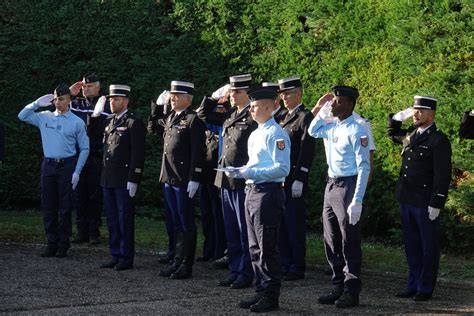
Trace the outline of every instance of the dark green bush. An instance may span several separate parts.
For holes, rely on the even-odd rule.
[[[345,84],[357,86],[362,93],[356,110],[371,120],[377,147],[375,173],[364,203],[363,228],[365,236],[376,236],[391,239],[400,227],[397,204],[392,194],[400,164],[399,147],[392,144],[385,134],[387,115],[412,105],[414,94],[429,94],[438,98],[437,124],[451,139],[453,150],[453,163],[457,176],[467,172],[466,178],[471,180],[474,170],[473,141],[459,141],[457,134],[462,111],[472,108],[474,75],[473,4],[468,0],[419,1],[371,0],[344,1],[276,0],[248,0],[104,1],[7,0],[2,2],[0,47],[2,51],[0,62],[2,90],[1,120],[7,125],[7,156],[0,181],[2,208],[38,203],[39,162],[42,155],[37,129],[17,121],[16,115],[23,106],[37,97],[51,91],[58,82],[75,82],[86,72],[95,71],[101,76],[104,90],[111,83],[129,83],[132,87],[132,107],[146,120],[149,100],[156,97],[174,79],[191,79],[196,85],[195,103],[226,81],[229,75],[250,71],[257,82],[298,74],[304,82],[304,103],[310,107],[334,84]],[[444,239],[449,248],[457,248],[456,239],[472,240],[473,233],[472,218],[474,214],[472,181],[460,186],[455,178],[443,220]],[[147,159],[144,180],[139,190],[138,204],[161,206],[161,192],[158,182],[161,154],[159,137],[149,136],[147,142]],[[319,229],[326,166],[323,147],[319,144],[312,173],[308,197],[309,226]]]

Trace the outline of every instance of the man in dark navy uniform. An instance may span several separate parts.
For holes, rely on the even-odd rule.
[[[76,214],[77,236],[72,242],[77,243],[89,242],[90,245],[95,245],[100,243],[100,231],[102,208],[102,191],[100,185],[100,178],[102,166],[103,132],[103,124],[91,124],[91,117],[94,111],[95,106],[100,98],[100,86],[99,77],[94,74],[89,74],[84,76],[82,81],[76,82],[70,89],[73,96],[77,95],[82,88],[83,97],[78,97],[73,99],[70,105],[72,112],[82,119],[86,123],[87,131],[90,141],[90,152],[86,163],[82,171],[80,180],[77,188],[75,191],[75,206]],[[104,121],[111,112],[107,101],[103,110],[99,115],[100,119]]]
[[[309,174],[314,156],[315,150],[315,139],[308,134],[308,128],[313,118],[314,118],[311,112],[305,108],[301,101],[303,92],[300,77],[288,77],[278,81],[279,85],[280,94],[288,113],[278,122],[283,129],[288,133],[291,141],[291,167],[289,176],[285,180],[285,190],[286,196],[285,211],[282,217],[281,229],[279,238],[279,248],[282,261],[284,275],[283,280],[287,281],[300,279],[304,278],[306,266],[305,258],[306,254],[306,227],[305,204],[304,198],[307,191]]]
[[[474,109],[470,111],[466,111],[463,115],[460,126],[459,132],[459,136],[460,138],[469,139],[474,139]]]
[[[109,236],[109,244],[112,260],[101,265],[101,268],[114,268],[118,271],[133,268],[134,254],[134,205],[133,200],[143,173],[145,150],[145,127],[142,121],[128,110],[129,103],[130,87],[126,85],[111,85],[109,89],[110,107],[113,115],[107,119],[104,133],[103,164],[101,177]],[[106,100],[102,99],[96,103],[93,115],[96,123],[101,125],[100,115],[103,111]]]
[[[451,161],[451,145],[448,139],[437,127],[434,121],[436,112],[437,100],[427,96],[414,96],[414,106],[395,114],[389,114],[388,134],[394,142],[403,145],[402,154],[403,159],[395,194],[400,204],[401,219],[409,273],[405,290],[397,293],[397,297],[411,298],[417,301],[429,300],[432,296],[436,282],[438,271],[440,255],[437,233],[437,228],[439,223],[438,216],[446,201],[451,177],[452,166]],[[409,129],[402,129],[402,121],[412,118],[413,124]]]
[[[245,180],[230,178],[223,172],[219,170],[216,175],[215,184],[221,191],[222,204],[228,253],[230,276],[223,280],[219,281],[218,285],[235,289],[245,288],[251,286],[253,275],[248,247],[248,240],[244,206],[245,198]],[[247,93],[251,83],[251,78],[250,74],[230,76],[230,102],[233,107],[230,112],[224,113],[214,112],[212,107],[206,107],[203,112],[203,117],[206,123],[214,124],[223,126],[222,156],[219,160],[219,168],[224,168],[228,166],[240,167],[246,164],[248,160],[247,147],[248,137],[257,127],[249,111],[250,103]]]
[[[193,199],[202,180],[205,156],[205,125],[190,107],[192,103],[194,86],[192,83],[184,81],[171,81],[170,97],[172,110],[167,118],[158,122],[164,124],[164,143],[160,182],[164,183],[164,192],[167,204],[172,214],[174,226],[175,252],[175,258],[168,268],[160,271],[159,276],[175,279],[183,279],[191,277],[196,248],[197,234],[194,213]]]

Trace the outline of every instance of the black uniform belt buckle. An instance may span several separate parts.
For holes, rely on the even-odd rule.
[[[247,184],[247,188],[254,191],[259,192],[265,189],[272,188],[284,189],[284,183],[276,182],[268,182],[270,183],[251,184]]]
[[[68,157],[70,158],[45,158],[45,161],[48,163],[53,164],[62,165],[67,161],[73,157]]]
[[[357,175],[353,175],[353,176],[334,177],[331,177],[327,176],[327,182],[335,182],[347,180],[352,178],[357,177]]]

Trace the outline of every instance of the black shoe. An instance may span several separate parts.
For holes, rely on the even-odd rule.
[[[263,296],[260,294],[255,294],[255,295],[246,299],[241,300],[237,306],[243,309],[248,309],[253,305],[257,303]]]
[[[180,265],[178,264],[172,263],[174,264],[169,265],[166,269],[162,270],[159,271],[159,276],[164,277],[169,277],[178,269]]]
[[[248,281],[240,280],[235,280],[230,286],[231,289],[241,289],[251,287],[252,283],[252,280],[246,280]]]
[[[40,255],[42,257],[54,257],[56,254],[58,250],[57,247],[48,246]]]
[[[334,304],[336,300],[337,300],[342,296],[343,292],[343,288],[338,286],[335,286],[332,291],[328,294],[320,296],[319,295],[318,302],[321,304]]]
[[[228,277],[227,279],[221,280],[218,282],[218,286],[224,287],[228,287],[237,280],[237,278],[233,276]]]
[[[67,256],[67,249],[61,248],[59,248],[56,253],[56,257],[59,258],[66,258]]]
[[[208,262],[212,259],[209,257],[205,257],[204,256],[196,258],[196,262]]]
[[[344,292],[342,296],[337,300],[335,302],[336,307],[341,308],[347,308],[357,306],[359,305],[359,296],[357,295],[352,295],[347,292]]]
[[[71,241],[72,243],[79,244],[89,242],[89,237],[82,235],[77,235],[77,237]]]
[[[128,264],[120,263],[121,262],[117,263],[114,269],[117,271],[121,271],[126,270],[133,269],[133,265],[132,264]]]
[[[250,311],[258,313],[262,312],[266,312],[275,310],[279,308],[279,302],[268,298],[266,297],[262,297],[258,302],[250,306]]]
[[[431,299],[432,298],[432,294],[430,293],[421,293],[419,292],[415,294],[413,298],[414,301],[426,301]]]
[[[181,264],[177,270],[171,274],[169,278],[172,279],[184,279],[191,278],[192,276],[192,267],[188,267],[186,264]]]
[[[413,290],[407,289],[405,290],[400,292],[396,294],[396,297],[403,298],[413,298],[415,296],[416,292],[416,290]]]
[[[89,243],[90,246],[99,245],[101,243],[100,238],[101,237],[91,237]]]
[[[304,273],[298,272],[288,272],[287,274],[283,276],[283,280],[286,281],[290,281],[304,279]]]
[[[110,262],[106,262],[100,265],[99,268],[106,268],[110,269],[114,268],[117,264],[117,262],[115,261],[108,261]]]
[[[212,266],[217,269],[228,269],[228,258],[229,257],[225,256],[212,262]]]

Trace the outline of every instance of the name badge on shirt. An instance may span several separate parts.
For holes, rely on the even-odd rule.
[[[123,132],[127,130],[129,128],[127,127],[118,127],[115,129],[119,132]]]

